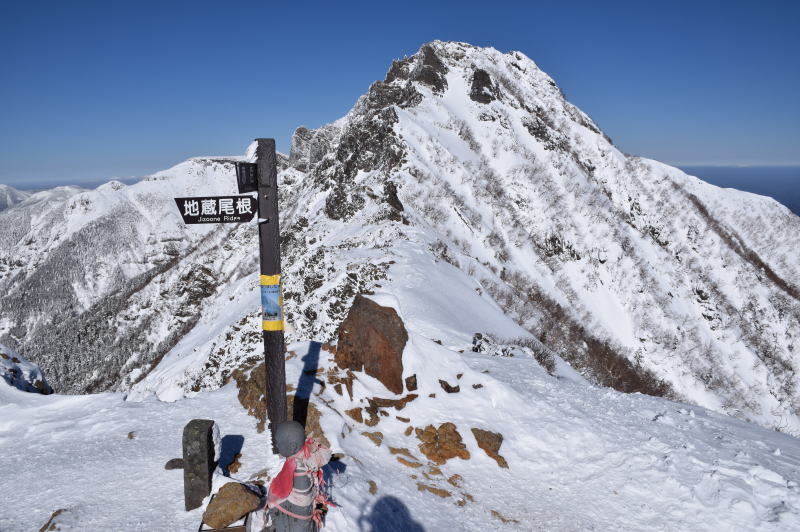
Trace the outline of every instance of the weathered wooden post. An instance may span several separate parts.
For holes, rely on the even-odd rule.
[[[215,459],[215,448],[213,438],[214,420],[194,419],[185,426],[182,439],[183,457],[185,508],[188,512],[201,506],[203,501],[210,493],[212,485],[212,475],[216,466]]]
[[[273,452],[277,452],[275,441],[275,429],[281,422],[286,421],[287,413],[284,342],[283,307],[281,284],[280,237],[278,212],[277,163],[274,139],[258,138],[256,156],[257,163],[260,260],[260,274],[263,336],[265,356],[267,412],[272,439]]]

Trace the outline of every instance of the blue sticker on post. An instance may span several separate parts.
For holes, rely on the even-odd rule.
[[[261,297],[263,330],[268,331],[278,331],[283,330],[282,303],[282,299],[280,279],[280,274],[270,276],[264,275],[260,275],[261,285]]]

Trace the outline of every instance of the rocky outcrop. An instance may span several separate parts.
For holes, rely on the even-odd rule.
[[[47,395],[52,394],[53,390],[47,382],[38,366],[26,360],[18,353],[5,346],[0,343],[0,377],[9,385],[22,391]]]
[[[238,398],[242,406],[247,410],[248,414],[256,418],[258,432],[263,432],[266,422],[266,398],[265,394],[266,386],[266,376],[265,363],[262,362],[254,367],[237,369],[232,373],[232,377],[237,384],[238,392]]]
[[[435,464],[439,465],[443,464],[448,460],[456,457],[464,459],[470,459],[470,454],[463,442],[461,436],[453,423],[448,422],[443,424],[436,428],[432,424],[422,429],[416,428],[416,435],[422,442],[419,446],[420,451],[430,460]]]
[[[508,468],[508,464],[504,457],[499,454],[499,450],[502,444],[503,440],[502,434],[496,433],[490,431],[477,428],[472,428],[471,430],[479,446],[486,454],[497,462],[500,467],[504,468]]]
[[[398,394],[403,392],[403,371],[402,356],[408,337],[404,324],[394,309],[382,306],[363,296],[357,295],[346,318],[339,328],[338,335],[338,342],[335,360],[340,368],[363,372],[379,380],[392,392]]]
[[[260,496],[238,482],[231,482],[222,486],[215,497],[211,500],[203,516],[203,523],[217,529],[226,527],[239,520],[258,507],[260,503]]]
[[[496,99],[496,89],[489,74],[485,70],[479,69],[475,69],[473,75],[471,84],[470,97],[473,101],[480,103],[487,104]]]

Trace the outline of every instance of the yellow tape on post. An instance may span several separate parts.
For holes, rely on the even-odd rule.
[[[275,275],[260,275],[261,292],[262,314],[262,327],[264,331],[280,331],[284,328],[283,323],[281,277],[280,273]]]

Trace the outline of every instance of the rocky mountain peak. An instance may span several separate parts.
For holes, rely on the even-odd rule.
[[[554,81],[523,54],[436,40],[391,65],[385,79],[374,83],[345,117],[317,129],[298,128],[279,172],[286,317],[293,327],[289,340],[331,340],[357,294],[378,292],[389,294],[410,332],[439,340],[455,351],[476,349],[478,337],[488,353],[527,352],[549,368],[559,356],[589,381],[624,391],[667,395],[786,430],[800,430],[800,364],[797,359],[800,220],[764,197],[716,188],[671,167],[620,152],[589,118],[566,100]],[[257,313],[255,226],[184,227],[171,197],[234,193],[233,157],[191,160],[131,186],[47,196],[34,208],[20,204],[12,217],[0,212],[0,337],[41,365],[58,390],[80,391],[128,387],[143,377],[142,389],[182,386],[189,392],[221,385],[233,369],[258,353],[258,334],[246,326]],[[202,352],[206,362],[177,376],[159,366],[163,356]],[[218,320],[238,312],[240,318],[218,326]],[[187,332],[203,328],[202,342]],[[432,331],[429,322],[449,324]]]

